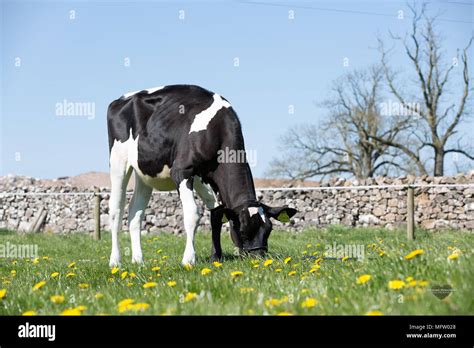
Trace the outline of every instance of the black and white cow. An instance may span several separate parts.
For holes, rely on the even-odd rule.
[[[219,150],[245,150],[240,121],[228,101],[219,95],[197,86],[189,85],[171,85],[128,93],[109,104],[107,117],[110,155],[111,194],[109,208],[112,247],[110,265],[114,266],[120,263],[118,235],[121,225],[128,181],[133,171],[135,172],[135,188],[129,208],[129,226],[132,248],[132,262],[141,263],[143,259],[140,242],[141,221],[153,190],[169,191],[177,188],[182,205],[187,238],[182,264],[191,264],[195,263],[194,236],[199,218],[198,209],[194,197],[193,188],[211,212],[213,259],[221,259],[220,233],[223,222],[227,219],[231,222],[231,236],[234,243],[240,250],[252,252],[268,250],[267,241],[272,229],[271,217],[286,220],[295,214],[296,210],[288,207],[272,208],[257,202],[252,176],[248,163],[226,163],[218,160]]]

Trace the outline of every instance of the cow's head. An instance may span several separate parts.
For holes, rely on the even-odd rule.
[[[221,223],[230,222],[231,238],[235,245],[240,251],[262,255],[268,250],[268,239],[271,233],[273,225],[271,219],[276,219],[282,222],[288,222],[291,217],[296,214],[296,210],[287,206],[279,207],[270,207],[260,203],[245,204],[236,209],[231,209],[223,207],[217,208],[214,212],[216,219],[220,219]]]

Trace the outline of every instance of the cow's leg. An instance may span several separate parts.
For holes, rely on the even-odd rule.
[[[182,204],[184,223],[186,234],[186,245],[182,261],[182,265],[192,264],[196,263],[195,262],[194,237],[195,231],[197,227],[199,219],[198,208],[194,198],[193,187],[193,179],[191,176],[190,178],[182,180],[179,185],[179,193]]]
[[[212,244],[211,257],[211,261],[220,261],[222,258],[221,237],[222,223],[222,217],[220,220],[211,210],[211,218],[210,216],[212,235]]]
[[[135,187],[132,199],[129,206],[129,212],[128,219],[132,250],[132,263],[143,263],[143,259],[140,240],[141,234],[141,223],[153,189],[144,183],[136,173],[135,176]]]
[[[212,240],[211,261],[221,260],[222,257],[221,238],[222,221],[216,218],[211,211],[211,215],[210,220],[211,222]],[[217,207],[218,205],[217,197],[216,196],[210,185],[203,183],[200,177],[194,177],[194,187],[197,193],[204,203],[209,210]]]
[[[109,264],[112,267],[120,265],[120,255],[118,235],[121,228],[123,212],[126,198],[126,189],[132,170],[132,169],[128,164],[127,153],[125,148],[114,146],[111,151],[110,162],[111,196],[110,194],[109,207],[110,229],[112,237],[112,249]]]

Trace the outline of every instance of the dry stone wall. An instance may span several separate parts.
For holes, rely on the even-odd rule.
[[[293,217],[291,223],[284,225],[276,221],[275,226],[293,230],[299,230],[312,226],[321,227],[333,224],[352,226],[377,226],[389,228],[403,227],[406,223],[406,189],[381,188],[380,185],[433,184],[474,184],[474,172],[471,173],[454,177],[428,177],[376,178],[359,181],[355,180],[335,179],[318,184],[326,190],[257,190],[258,199],[270,206],[288,205],[297,209],[298,213]],[[95,189],[85,190],[70,186],[41,186],[38,180],[26,177],[7,176],[0,178],[0,228],[28,231],[43,206],[47,210],[47,216],[41,230],[59,233],[91,232],[94,228],[93,210],[94,204],[92,194]],[[415,203],[416,207],[415,220],[417,225],[429,230],[450,228],[474,231],[474,187],[417,187],[415,191]],[[164,232],[182,233],[183,229],[181,206],[176,192],[159,193],[155,192],[145,212],[142,230],[152,233]],[[101,227],[108,230],[108,188],[102,188],[103,198],[101,202]],[[199,228],[209,229],[209,213],[197,198],[202,215]],[[350,189],[350,187],[368,185],[374,187],[358,189]],[[127,230],[127,208],[124,215],[124,230]],[[70,193],[85,193],[90,195],[70,195]],[[348,188],[343,190],[333,187]],[[128,194],[127,201],[132,197]]]

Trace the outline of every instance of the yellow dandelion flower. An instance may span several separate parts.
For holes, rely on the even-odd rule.
[[[165,260],[169,258],[169,256],[165,255],[161,257],[161,260]]]
[[[278,313],[277,312],[277,316],[292,316],[293,314],[289,312],[283,311]]]
[[[212,272],[212,270],[208,268],[203,268],[201,271],[201,275],[206,275]]]
[[[37,314],[37,312],[33,310],[29,310],[31,311],[26,311],[22,313],[22,316],[36,316]]]
[[[60,304],[64,302],[65,298],[63,295],[54,295],[50,297],[51,302],[55,303],[56,304]]]
[[[388,285],[389,289],[392,289],[397,290],[402,288],[406,285],[404,281],[400,280],[392,280],[391,282],[390,280]]]
[[[119,268],[115,267],[114,266],[111,270],[111,274],[117,274],[115,273],[119,272]]]
[[[403,258],[405,258],[405,260],[410,260],[419,255],[424,254],[424,250],[422,249],[419,249],[415,250],[411,252]]]
[[[34,259],[32,263],[34,264],[38,264],[40,261],[40,260],[38,257]]]
[[[192,265],[188,263],[189,264],[185,264],[183,267],[187,270],[191,270],[193,267],[193,265]]]
[[[279,299],[273,298],[271,298],[265,301],[265,306],[270,307],[272,307],[281,305],[283,301]]]
[[[132,282],[128,282],[127,285],[127,287],[130,287],[134,285],[134,283]]]
[[[158,284],[155,282],[148,282],[144,284],[143,287],[143,288],[147,289],[148,288],[152,288],[157,286]]]
[[[415,280],[411,280],[410,282],[409,280],[407,287],[413,287],[417,285],[417,281]]]
[[[19,262],[17,260],[13,260],[10,262],[14,265],[15,265]]]
[[[184,300],[184,302],[188,302],[193,300],[197,298],[197,294],[193,292],[189,292],[185,295]]]
[[[243,275],[243,272],[241,271],[235,271],[231,272],[231,276],[233,280],[234,279]]]
[[[408,282],[410,282],[414,280],[415,279],[411,276],[407,277],[405,280]]]
[[[17,272],[16,270],[11,270],[10,272],[12,276],[16,276]]]
[[[147,310],[150,306],[149,304],[145,303],[137,303],[135,304],[131,304],[127,306],[126,310],[130,310],[138,312],[139,311],[143,312],[143,311]]]
[[[1,299],[5,298],[7,293],[7,289],[0,289],[0,299]]]
[[[240,292],[241,294],[245,294],[249,293],[254,292],[255,289],[250,287],[243,287],[245,288],[240,288]]]
[[[301,307],[304,308],[311,308],[316,306],[318,302],[315,298],[307,298],[301,303]]]
[[[344,256],[341,260],[342,261],[346,261],[350,258],[348,256]]]
[[[11,284],[11,281],[9,280],[3,280],[2,284],[7,285]]]
[[[42,259],[45,260],[49,260],[50,259],[49,256],[43,256]]]
[[[288,274],[289,276],[293,276],[296,275],[297,272],[293,270],[294,271],[290,271]]]
[[[87,289],[89,288],[89,284],[85,283],[82,283],[78,284],[79,288],[82,289]]]
[[[370,280],[371,279],[371,275],[367,274],[366,274],[359,276],[357,279],[357,284],[364,284]]]
[[[292,258],[290,257],[288,257],[284,259],[284,263],[287,264],[291,261]]]
[[[161,269],[161,267],[159,266],[155,266],[150,270],[155,271],[160,271]]]
[[[455,260],[459,258],[459,254],[457,253],[453,253],[451,254],[447,257],[448,261],[449,259],[450,261]]]
[[[77,275],[75,273],[71,272],[66,274],[66,278],[74,277]]]
[[[132,271],[129,275],[130,278],[136,278],[136,274],[133,272]]]
[[[129,310],[134,310],[136,311],[148,309],[149,307],[150,306],[144,303],[139,303],[135,304],[133,299],[129,298],[123,300],[118,303],[118,309],[119,313],[122,313]]]
[[[42,288],[46,283],[44,280],[42,281],[41,281],[35,284],[32,289],[34,290],[32,291],[36,291]]]
[[[269,259],[265,261],[263,265],[265,266],[263,267],[267,267],[270,266],[273,262],[273,260]]]
[[[217,268],[222,266],[222,263],[218,262],[219,261],[214,261],[213,264],[213,266]]]
[[[119,302],[118,305],[119,307],[128,306],[126,305],[130,304],[134,303],[134,300],[130,298],[126,298],[128,299],[125,299]]]
[[[54,272],[51,274],[51,278],[55,278],[59,276],[61,274],[58,272]]]
[[[253,268],[258,268],[261,266],[259,264],[255,264],[254,263]]]
[[[96,298],[94,299],[101,299],[105,296],[101,293],[96,293],[94,297]]]
[[[429,282],[427,281],[419,281],[418,284],[418,286],[423,287],[425,287],[429,285]]]
[[[162,251],[162,249],[159,249],[155,251],[157,252],[155,253],[160,254]]]
[[[168,281],[167,284],[169,287],[173,287],[176,286],[177,282],[175,281]]]
[[[121,278],[122,280],[126,278],[128,274],[128,273],[129,272],[125,271],[121,273]]]
[[[59,314],[62,316],[79,316],[83,313],[82,312],[79,308],[69,308],[64,310]]]
[[[365,313],[365,315],[370,316],[380,316],[384,314],[381,311],[377,310],[371,310],[373,311],[369,311]]]
[[[75,262],[72,262],[66,267],[70,268],[74,268],[76,264]]]
[[[276,271],[274,272],[278,273],[282,272],[282,269],[280,268],[278,268],[274,270]]]

